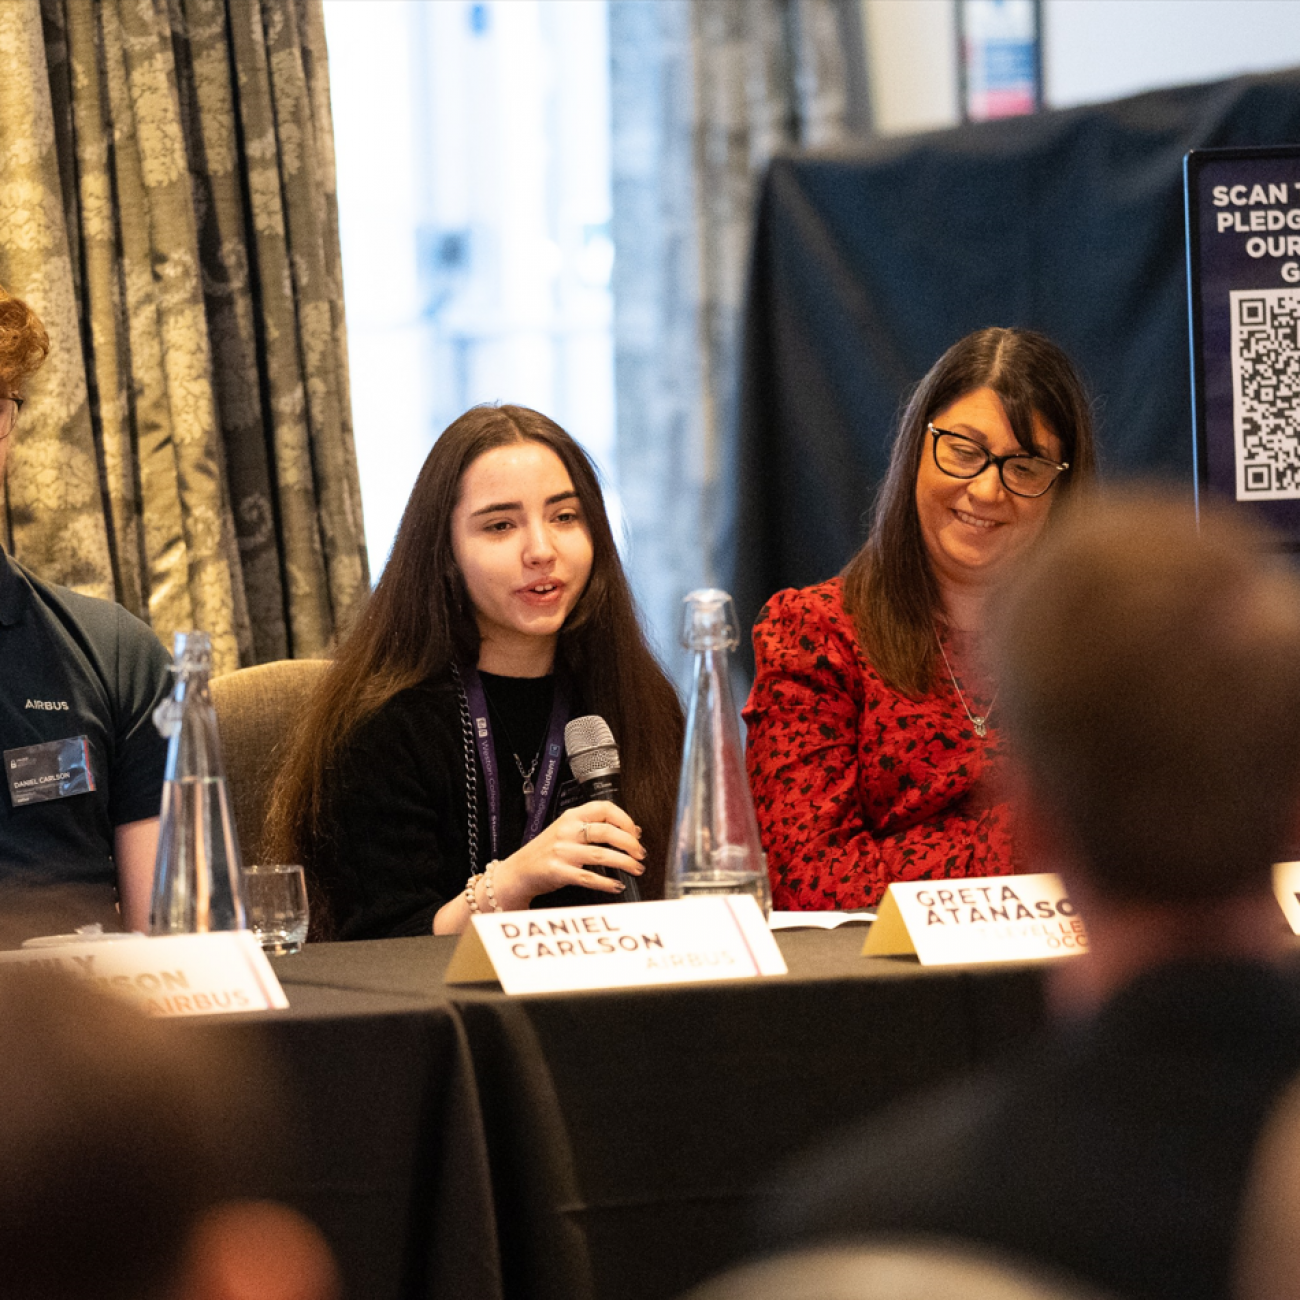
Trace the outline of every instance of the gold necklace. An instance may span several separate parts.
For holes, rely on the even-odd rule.
[[[978,716],[971,713],[945,651],[941,637],[936,626],[935,632],[937,643],[949,674],[952,683],[964,710],[977,736],[982,739],[987,736],[987,726],[988,718],[996,703],[997,691],[984,714]]]

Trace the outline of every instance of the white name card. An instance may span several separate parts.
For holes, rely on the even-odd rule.
[[[786,973],[786,965],[756,901],[746,894],[650,902],[532,910],[474,915],[471,926],[462,936],[445,976],[448,985],[497,980],[507,994],[556,992],[744,978]]]
[[[1275,864],[1273,868],[1273,885],[1275,895],[1293,933],[1300,935],[1300,860]]]
[[[126,996],[142,1011],[158,1017],[192,1016],[289,1007],[288,1001],[256,938],[250,931],[86,941],[0,953],[0,979],[4,964],[71,975],[106,991]]]
[[[888,887],[863,948],[863,956],[916,955],[924,966],[1030,960],[1077,955],[1088,947],[1085,929],[1058,876],[1044,873],[1017,876],[895,883]]]

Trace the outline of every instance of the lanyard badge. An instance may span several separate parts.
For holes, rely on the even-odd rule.
[[[526,843],[535,837],[548,822],[558,786],[558,775],[564,754],[564,729],[569,719],[570,705],[567,687],[558,675],[554,685],[552,708],[543,747],[541,769],[538,775],[522,842]],[[475,668],[462,668],[461,673],[470,713],[474,743],[484,776],[488,802],[491,855],[494,860],[500,857],[501,796],[499,775],[486,697],[480,676]]]

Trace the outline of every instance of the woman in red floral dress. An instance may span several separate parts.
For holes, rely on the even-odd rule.
[[[867,541],[838,577],[807,589],[781,591],[768,602],[755,625],[756,678],[746,709],[749,773],[772,877],[774,906],[795,911],[873,907],[891,881],[1009,874],[1017,867],[1010,808],[995,795],[1002,744],[997,728],[996,687],[979,669],[978,650],[988,596],[1063,500],[1093,478],[1095,454],[1088,399],[1073,364],[1055,344],[1031,331],[991,328],[973,333],[952,346],[920,382],[903,414]]]

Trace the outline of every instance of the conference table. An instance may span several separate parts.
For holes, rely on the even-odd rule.
[[[273,963],[291,1005],[287,1011],[217,1018],[188,1030],[246,1039],[270,1056],[286,1100],[286,1159],[268,1164],[249,1191],[279,1197],[300,1208],[321,1227],[337,1254],[351,1298],[443,1297],[460,1300],[666,1300],[759,1247],[755,1234],[765,1196],[778,1195],[788,1161],[846,1124],[928,1085],[960,1075],[1027,1040],[1044,1019],[1041,966],[920,968],[914,960],[862,958],[862,928],[779,932],[788,976],[613,991],[506,997],[495,984],[449,987],[442,979],[457,940],[437,936],[314,946]]]

